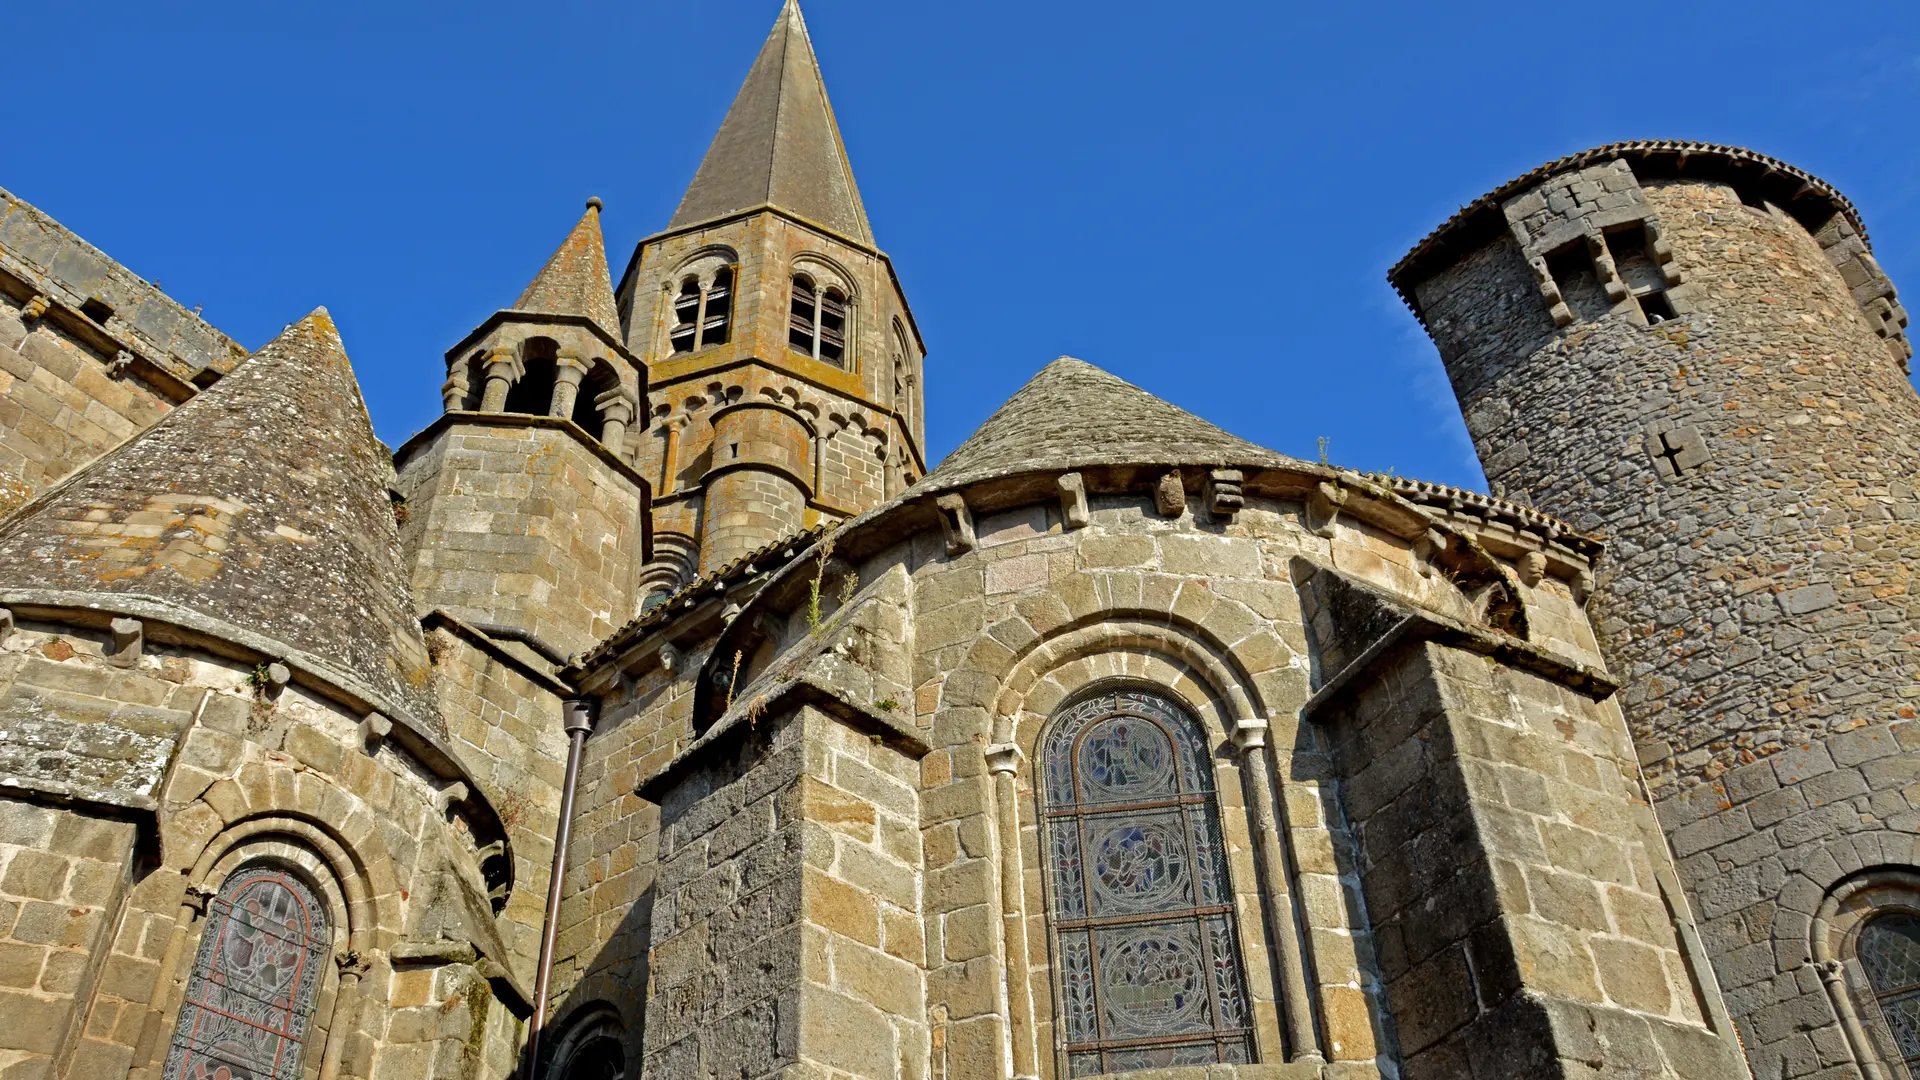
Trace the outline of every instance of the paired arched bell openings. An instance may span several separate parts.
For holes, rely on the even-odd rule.
[[[668,351],[673,357],[688,354],[710,347],[727,343],[730,339],[734,319],[738,272],[733,252],[726,249],[713,249],[698,254],[682,265],[668,284]]]
[[[1255,1061],[1254,1006],[1249,989],[1208,740],[1195,715],[1165,691],[1133,683],[1087,691],[1049,720],[1037,747],[1035,782],[1041,817],[1041,846],[1056,1008],[1055,1032],[1067,1077],[1184,1065]]]
[[[1812,949],[1815,969],[1822,975],[1854,1057],[1869,1080],[1920,1077],[1920,870],[1910,867],[1878,867],[1853,876],[1830,891],[1813,922]]]
[[[303,822],[256,820],[216,860],[203,856],[186,912],[194,924],[185,934],[180,955],[192,958],[173,1009],[172,1036],[165,1048],[160,1075],[164,1080],[211,1080],[224,1076],[278,1080],[315,1075],[325,1060],[337,1057],[348,1034],[336,1020],[352,1013],[338,1007],[360,976],[353,945],[355,889],[344,885],[329,854],[314,847],[306,834],[316,831]]]
[[[846,274],[817,258],[805,258],[797,261],[790,285],[788,344],[791,351],[814,360],[848,371],[855,370],[854,345],[854,291]]]

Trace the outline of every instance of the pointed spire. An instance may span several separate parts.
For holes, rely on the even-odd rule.
[[[391,460],[374,433],[340,337],[324,307],[291,326],[227,375],[143,432],[0,521],[0,590],[90,594],[110,608],[115,596],[216,620],[329,663],[380,692],[423,723],[437,723],[430,696],[426,650],[404,575],[388,481]]]
[[[559,248],[515,303],[514,310],[551,314],[584,316],[591,319],[609,334],[617,335],[620,327],[600,222],[601,200],[596,197],[588,199],[585,213]]]
[[[948,455],[916,488],[948,487],[1000,475],[1095,464],[1166,464],[1266,466],[1296,463],[1293,459],[1245,441],[1180,408],[1087,362],[1063,356],[1050,363],[988,418],[965,442]]]
[[[671,229],[768,204],[783,209],[870,246],[874,241],[797,1],[788,0],[730,109],[670,225]]]

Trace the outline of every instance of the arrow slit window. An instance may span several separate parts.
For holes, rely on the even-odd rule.
[[[1191,1064],[1250,1062],[1253,1058],[1252,1019],[1226,866],[1209,752],[1199,724],[1184,708],[1158,694],[1119,690],[1084,699],[1055,717],[1041,743],[1042,816],[1058,1024],[1067,1076],[1081,1076]]]

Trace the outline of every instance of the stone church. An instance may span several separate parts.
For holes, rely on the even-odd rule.
[[[612,274],[595,201],[527,289],[446,351],[443,415],[395,450],[377,441],[336,327],[318,308],[252,354],[20,198],[0,200],[0,1057],[2,1080],[1047,1080],[1129,1073],[1146,1080],[1901,1079],[1920,1075],[1920,401],[1908,380],[1907,320],[1853,205],[1818,177],[1746,149],[1669,140],[1613,144],[1552,162],[1466,205],[1388,273],[1439,349],[1495,495],[1300,461],[1245,442],[1078,359],[1054,360],[940,463],[924,453],[925,343],[861,200],[799,10],[788,0],[675,215]]]

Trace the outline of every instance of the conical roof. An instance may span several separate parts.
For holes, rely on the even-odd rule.
[[[675,228],[766,205],[778,207],[870,246],[874,241],[797,1],[787,0],[668,228]]]
[[[586,211],[563,243],[521,295],[512,310],[549,314],[583,316],[591,319],[606,332],[617,336],[620,325],[599,217],[601,202],[596,198],[588,201]]]
[[[1274,466],[1298,464],[1296,460],[1252,444],[1091,364],[1063,356],[1045,367],[996,411],[916,487],[951,487],[1001,475],[1094,465],[1177,464],[1228,466]]]
[[[0,521],[0,592],[84,596],[112,609],[112,597],[201,616],[287,647],[339,669],[434,728],[439,723],[428,692],[428,659],[404,574],[387,478],[392,466],[374,432],[337,330],[323,307],[287,329],[230,373],[140,434]]]

